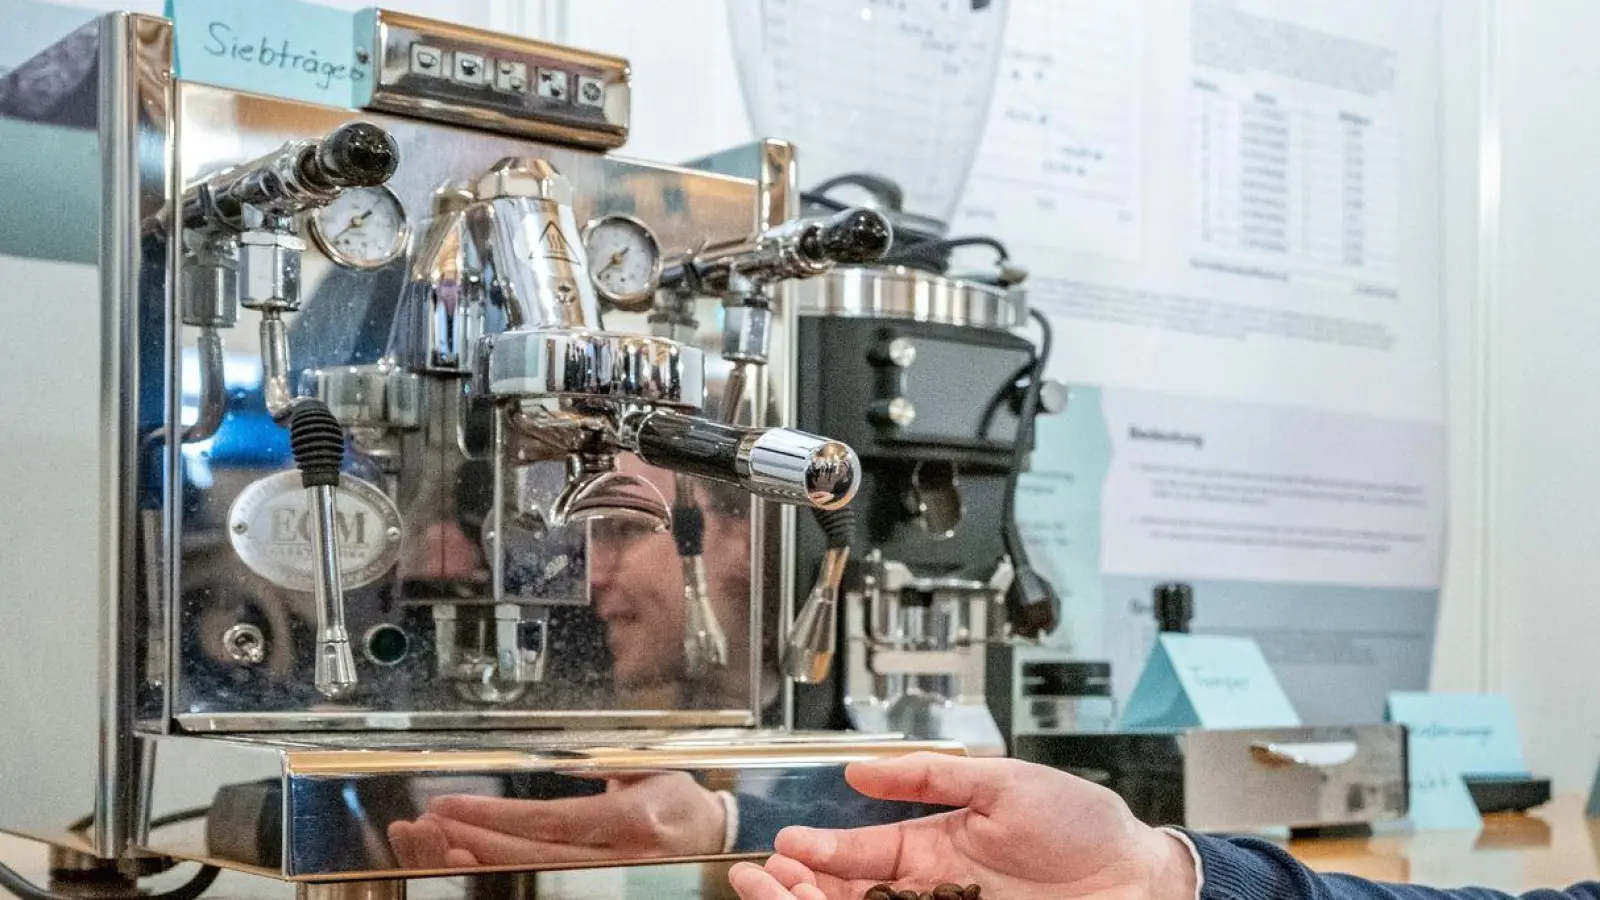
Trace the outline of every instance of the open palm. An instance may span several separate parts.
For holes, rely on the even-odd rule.
[[[906,822],[846,831],[788,828],[778,835],[775,855],[762,867],[741,864],[729,876],[743,900],[858,900],[875,884],[886,883],[900,890],[928,890],[941,883],[980,884],[986,897],[996,900],[1116,900],[1120,898],[1193,898],[1195,878],[1185,849],[1177,841],[1138,822],[1115,794],[1056,770],[1012,760],[978,760],[932,754],[914,754],[899,759],[852,765],[845,775],[854,789],[875,798],[952,806],[956,810]]]

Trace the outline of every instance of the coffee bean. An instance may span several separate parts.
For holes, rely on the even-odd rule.
[[[981,900],[982,896],[981,886],[975,884],[968,884],[961,892],[962,900]]]
[[[930,900],[963,900],[963,890],[960,885],[949,883],[945,883],[939,885],[933,889],[930,895]]]
[[[894,900],[922,900],[917,891],[908,890],[898,891],[894,896]]]
[[[865,894],[863,900],[892,900],[893,896],[893,889],[887,885],[879,884],[869,889]]]

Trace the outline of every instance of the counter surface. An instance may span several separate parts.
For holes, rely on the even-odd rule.
[[[1526,815],[1487,816],[1482,832],[1431,832],[1358,839],[1316,839],[1291,842],[1289,849],[1298,858],[1320,872],[1343,872],[1378,881],[1423,884],[1436,887],[1482,886],[1514,893],[1540,888],[1563,887],[1583,880],[1600,880],[1600,821],[1592,822],[1584,818],[1584,797],[1560,797]],[[630,898],[638,895],[693,894],[694,877],[678,891],[663,892],[660,885],[650,885],[648,891],[636,890],[614,871],[604,878],[598,873],[573,873],[556,881],[574,881],[549,892],[553,896]],[[40,845],[0,835],[0,859],[42,882],[45,872],[45,853]],[[217,896],[280,896],[284,886],[267,884],[245,876],[228,876],[218,885]],[[459,887],[448,880],[427,883],[427,889],[412,892],[417,896],[460,896]],[[158,886],[169,887],[168,879],[180,882],[193,868],[184,866],[183,875],[168,876]],[[586,883],[600,878],[606,885]]]
[[[1482,832],[1433,832],[1400,834],[1361,839],[1312,839],[1290,842],[1289,851],[1307,865],[1321,872],[1342,872],[1377,881],[1420,884],[1444,888],[1480,886],[1518,894],[1538,888],[1561,888],[1577,882],[1600,880],[1600,822],[1585,819],[1585,797],[1561,796],[1525,815],[1499,814],[1485,817]]]

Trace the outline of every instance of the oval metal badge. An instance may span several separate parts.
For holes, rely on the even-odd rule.
[[[283,589],[308,593],[314,591],[314,529],[308,492],[303,488],[299,471],[284,471],[254,482],[238,495],[229,509],[228,533],[237,557],[252,571]],[[336,520],[342,577],[345,589],[366,586],[380,578],[398,563],[401,543],[401,517],[395,504],[375,485],[343,473],[336,498]]]

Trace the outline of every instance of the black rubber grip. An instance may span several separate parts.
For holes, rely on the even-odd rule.
[[[847,549],[851,546],[854,533],[855,519],[853,506],[847,505],[838,509],[828,510],[813,508],[814,517],[826,536],[826,548],[831,549]]]
[[[291,412],[289,426],[291,449],[297,468],[301,471],[303,487],[338,486],[345,450],[344,430],[338,420],[321,401],[304,399],[297,403]]]
[[[697,506],[675,506],[672,510],[672,529],[679,556],[683,558],[689,558],[703,555],[703,549],[705,522],[703,510]]]
[[[378,126],[364,122],[353,122],[341,126],[316,145],[314,151],[301,161],[302,175],[315,182],[331,187],[369,187],[384,184],[399,166],[399,145],[388,132]]]
[[[887,253],[893,244],[893,228],[882,214],[868,208],[851,208],[832,216],[802,238],[802,252],[816,260],[847,264],[860,264],[876,261]]]

